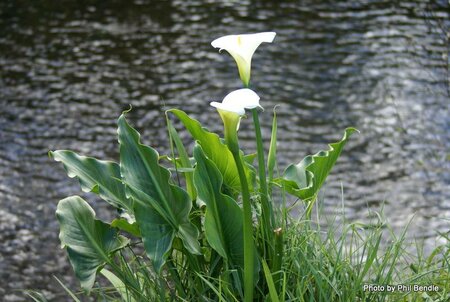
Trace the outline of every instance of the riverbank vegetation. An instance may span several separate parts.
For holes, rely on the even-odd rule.
[[[408,229],[396,236],[381,215],[374,215],[374,220],[365,224],[333,221],[324,229],[320,228],[317,219],[321,218],[320,213],[309,221],[302,218],[290,220],[288,231],[284,236],[286,249],[282,269],[281,289],[278,293],[278,300],[266,297],[265,301],[422,301],[448,301],[450,294],[450,250],[448,245],[450,238],[442,233],[443,243],[426,255],[420,242],[413,242],[406,238]],[[183,268],[182,258],[176,262],[180,276],[173,280],[167,270],[161,278],[151,273],[152,266],[145,256],[135,252],[133,246],[121,251],[117,258],[123,270],[133,272],[127,277],[134,278],[132,274],[142,274],[140,279],[147,292],[142,296],[141,301],[239,301],[239,299],[227,298],[223,281],[207,275],[201,275],[200,285],[198,275]],[[89,294],[96,301],[138,301],[122,282],[106,273],[111,283],[105,278],[100,278]],[[68,297],[81,297],[87,295],[82,291],[71,291],[66,288]],[[29,293],[38,301],[48,301],[36,293]],[[177,289],[183,289],[183,298],[177,293]],[[389,292],[386,285],[396,287]],[[430,286],[438,286],[428,291]],[[203,292],[196,291],[201,286]]]
[[[212,42],[212,46],[227,51],[236,61],[243,88],[231,92],[220,102],[211,102],[223,124],[223,138],[205,128],[182,110],[173,109],[166,111],[167,129],[172,153],[161,156],[153,147],[141,144],[140,133],[129,124],[124,111],[118,120],[119,163],[82,156],[67,149],[49,152],[52,158],[62,163],[69,176],[78,179],[83,191],[95,193],[117,210],[119,217],[111,222],[101,221],[87,202],[78,196],[71,196],[59,201],[56,213],[60,226],[60,239],[84,293],[103,301],[383,301],[387,298],[419,301],[428,299],[444,301],[450,297],[449,280],[448,245],[439,247],[425,259],[419,249],[415,257],[405,245],[405,232],[398,237],[392,232],[387,242],[382,233],[387,231],[384,224],[367,225],[343,222],[324,231],[320,227],[320,218],[313,215],[319,192],[350,137],[358,131],[353,128],[345,129],[340,140],[329,145],[327,149],[306,157],[280,171],[277,162],[277,115],[273,114],[270,147],[266,155],[261,133],[260,117],[268,118],[257,93],[250,89],[251,61],[253,54],[260,44],[273,42],[276,33],[225,36]],[[249,115],[253,120],[256,154],[249,154],[240,148],[238,131],[241,119]],[[173,122],[178,121],[195,142],[192,151],[185,147]],[[299,217],[293,219],[291,198],[295,199],[296,209],[302,208]],[[44,298],[35,293],[29,293],[37,302]],[[73,292],[65,288],[74,300],[80,299]],[[409,289],[410,284],[423,287]]]

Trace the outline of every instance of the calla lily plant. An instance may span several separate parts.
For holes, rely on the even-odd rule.
[[[174,108],[166,112],[172,155],[162,157],[154,148],[142,144],[139,132],[128,123],[125,111],[118,120],[119,162],[105,161],[79,155],[66,149],[49,152],[50,157],[63,164],[69,176],[78,179],[83,191],[96,194],[122,214],[110,223],[99,220],[87,202],[77,195],[59,201],[56,213],[60,226],[60,239],[83,289],[88,292],[93,288],[98,272],[110,281],[123,301],[246,301],[269,301],[285,301],[281,286],[287,282],[286,275],[292,266],[283,269],[284,234],[287,224],[287,217],[275,214],[271,191],[279,189],[312,204],[353,129],[347,129],[342,140],[331,145],[329,149],[306,157],[296,165],[290,165],[280,177],[273,179],[273,171],[276,164],[276,142],[277,122],[274,114],[268,162],[266,164],[258,114],[263,111],[258,94],[249,88],[252,56],[261,43],[273,41],[276,34],[272,31],[253,34],[231,35],[214,40],[212,46],[225,50],[235,59],[244,88],[232,91],[220,102],[215,101],[210,103],[218,112],[223,122],[225,142],[216,134],[209,131],[183,111]],[[254,123],[258,165],[253,165],[253,154],[247,155],[240,149],[238,137],[239,124],[246,111],[251,111]],[[171,121],[174,115],[196,141],[191,157]],[[174,170],[177,178],[170,176]],[[136,255],[144,250],[146,255]],[[130,221],[122,217],[134,217]],[[282,205],[285,214],[289,211]],[[267,182],[266,167],[269,172]]]
[[[238,68],[240,77],[244,87],[248,87],[250,80],[252,56],[262,42],[271,43],[274,39],[277,33],[273,32],[263,32],[254,34],[229,35],[216,39],[211,43],[213,47],[226,50],[236,61]],[[268,194],[268,185],[266,179],[265,158],[261,130],[259,119],[259,114],[255,107],[246,109],[251,109],[255,132],[259,170],[260,188],[259,188],[262,212],[261,218],[262,232],[262,236],[265,242],[263,250],[265,255],[267,255],[271,258],[274,253],[274,240],[273,231],[275,227],[273,211]],[[227,137],[227,131],[225,131],[225,137]],[[245,99],[244,95],[241,99]]]

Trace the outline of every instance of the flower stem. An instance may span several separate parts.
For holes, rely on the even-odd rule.
[[[274,251],[275,251],[274,255],[272,271],[274,275],[274,281],[276,288],[277,292],[280,292],[281,280],[282,274],[281,270],[283,261],[282,262],[283,254],[283,230],[282,228],[278,228],[274,230],[275,240],[275,246]]]
[[[263,144],[262,140],[261,129],[259,119],[259,115],[256,108],[251,110],[252,112],[253,121],[255,128],[256,141],[257,147],[258,167],[260,187],[259,190],[261,200],[262,212],[262,221],[261,225],[263,228],[263,234],[269,255],[269,259],[272,259],[273,251],[272,252],[273,240],[273,228],[274,222],[273,211],[269,202],[267,181],[266,178],[265,160]],[[266,246],[264,246],[264,251],[266,251]]]
[[[246,302],[253,302],[254,286],[254,269],[255,265],[254,260],[254,253],[255,251],[253,237],[253,229],[251,205],[250,200],[250,196],[248,188],[248,184],[242,161],[239,152],[239,146],[236,133],[236,138],[226,138],[229,148],[233,155],[237,168],[240,180],[243,204],[243,221],[244,249],[244,296]]]

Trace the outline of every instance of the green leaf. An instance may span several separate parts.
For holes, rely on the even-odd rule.
[[[291,164],[285,171],[283,177],[275,180],[276,182],[280,184],[291,194],[300,198],[305,201],[310,201],[315,199],[320,189],[341,153],[342,150],[351,134],[359,131],[354,128],[347,128],[342,139],[338,142],[329,144],[329,150],[319,152],[314,155],[307,155],[299,164],[295,165]]]
[[[137,222],[130,223],[124,218],[116,218],[118,219],[114,219],[111,223],[111,226],[117,228],[130,234],[136,237],[141,237],[141,234]]]
[[[216,166],[222,175],[224,184],[228,187],[235,193],[241,191],[237,167],[232,154],[227,145],[223,143],[218,135],[209,131],[201,126],[201,124],[196,120],[191,118],[183,111],[175,109],[172,109],[168,111],[174,114],[181,121],[192,136],[201,146],[205,154]],[[248,164],[244,166],[249,186],[249,190],[253,192],[254,173]],[[243,154],[240,155],[244,158]]]
[[[170,136],[174,143],[177,149],[180,159],[181,166],[179,169],[177,166],[177,172],[185,172],[186,184],[187,192],[188,192],[192,200],[195,200],[197,196],[197,193],[193,184],[193,168],[186,150],[176,130],[171,123],[169,118],[167,116],[167,124],[169,131]],[[192,168],[192,171],[188,170]]]
[[[277,123],[276,106],[273,111],[273,118],[272,127],[271,138],[268,156],[267,168],[269,179],[269,184],[273,179],[273,171],[275,167],[277,156]]]
[[[126,185],[127,197],[133,198],[135,209],[135,217],[140,229],[146,252],[158,272],[160,271],[168,256],[174,237],[179,237],[188,251],[194,254],[201,254],[198,239],[199,234],[198,229],[189,221],[189,214],[192,207],[192,203],[188,193],[181,188],[169,183],[170,177],[170,172],[158,163],[158,153],[153,149],[140,143],[140,134],[128,124],[123,113],[118,121],[118,132],[120,147],[120,167],[123,180]]]
[[[218,254],[224,258],[233,266],[238,266],[243,267],[244,261],[243,236],[243,215],[242,210],[235,201],[231,197],[221,193],[223,180],[220,172],[212,161],[207,159],[200,145],[196,145],[194,149],[194,157],[197,162],[194,174],[194,182],[199,196],[206,204],[205,222],[204,224],[206,237],[212,248],[216,250]]]
[[[56,216],[60,224],[60,232],[59,236],[62,246],[67,248],[69,258],[76,275],[80,282],[83,289],[89,291],[92,287],[94,283],[97,270],[104,265],[112,262],[111,254],[121,248],[127,245],[129,241],[125,237],[119,236],[116,230],[109,225],[99,220],[95,219],[95,212],[80,196],[71,196],[60,201],[57,205]]]
[[[257,157],[257,153],[253,153],[245,155],[243,157],[244,162],[249,164],[252,165],[253,165],[254,162]]]
[[[93,192],[97,194],[103,199],[115,207],[120,207],[125,209],[128,213],[132,214],[133,212],[131,201],[126,198],[125,192],[125,188],[121,181],[120,168],[117,163],[110,161],[103,161],[90,157],[81,156],[74,152],[66,150],[58,150],[53,152],[49,151],[49,156],[53,158],[55,161],[62,162],[69,177],[75,177],[79,180],[82,190],[86,192]]]

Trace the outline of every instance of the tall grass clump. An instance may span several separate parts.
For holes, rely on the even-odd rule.
[[[140,134],[127,122],[125,110],[118,120],[119,162],[105,161],[80,155],[68,150],[50,151],[49,156],[63,164],[69,177],[77,178],[83,191],[95,193],[120,213],[112,222],[101,221],[87,202],[78,196],[67,197],[58,203],[56,215],[60,225],[59,237],[83,291],[75,293],[60,283],[75,302],[84,293],[101,301],[382,301],[389,299],[412,301],[444,300],[450,297],[448,291],[448,247],[439,247],[428,259],[416,258],[405,249],[404,233],[398,238],[391,232],[390,244],[383,245],[382,227],[367,229],[360,225],[345,223],[338,228],[332,226],[323,231],[312,215],[319,191],[351,135],[358,131],[353,128],[345,129],[341,139],[329,145],[327,149],[305,157],[297,163],[289,165],[281,174],[277,173],[277,117],[274,109],[270,146],[267,155],[263,147],[260,123],[263,108],[256,92],[250,89],[251,59],[260,43],[273,41],[275,32],[226,36],[213,41],[211,46],[226,50],[236,61],[243,88],[231,92],[220,102],[211,102],[211,106],[217,109],[224,130],[222,137],[208,130],[182,110],[172,109],[165,111],[171,154],[161,156],[154,148],[141,143]],[[247,154],[240,148],[238,132],[241,120],[247,114],[252,117],[256,149],[256,154]],[[196,143],[192,150],[185,148],[173,123],[178,120]],[[293,219],[288,204],[289,195],[301,202],[303,212],[300,218]],[[437,285],[419,290],[382,290],[378,287],[399,285]],[[28,292],[35,301],[46,300],[40,293]],[[282,202],[274,202],[280,195]]]
[[[450,297],[450,270],[448,236],[443,238],[447,243],[437,247],[427,258],[423,258],[424,250],[424,245],[420,243],[413,243],[406,238],[407,226],[398,237],[386,221],[381,221],[382,216],[378,214],[376,221],[364,223],[348,223],[344,220],[339,224],[335,221],[328,224],[325,230],[321,229],[318,221],[292,219],[286,245],[290,247],[286,252],[285,267],[284,271],[288,276],[286,289],[283,293],[287,301],[448,301]],[[432,290],[428,292],[424,290],[415,290],[414,286],[418,287],[431,285],[437,286]],[[392,288],[389,292],[388,285]]]

